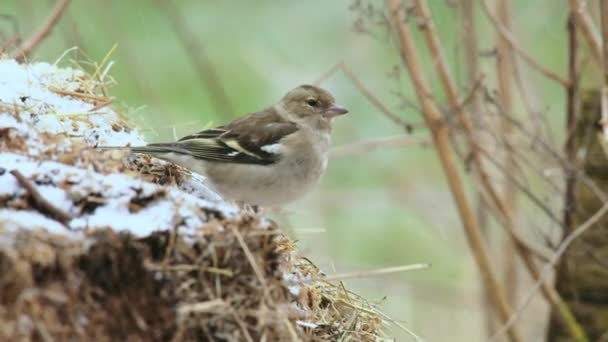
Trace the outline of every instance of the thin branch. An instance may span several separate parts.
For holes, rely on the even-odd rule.
[[[373,105],[385,116],[396,124],[404,128],[406,132],[410,133],[414,128],[418,128],[422,125],[415,123],[411,123],[403,119],[397,114],[392,111],[369,90],[361,80],[356,75],[351,69],[350,67],[343,62],[337,63],[320,76],[313,84],[319,85],[338,71],[342,71],[347,78],[352,82],[362,95],[364,95],[370,102]]]
[[[464,59],[466,66],[466,82],[470,85],[477,79],[480,73],[477,22],[475,0],[462,0],[460,3],[461,33],[464,49]],[[488,225],[489,203],[491,202],[487,197],[485,192],[476,184],[477,199],[476,208],[477,218],[483,233],[487,236],[489,232]],[[489,337],[494,330],[496,316],[491,306],[491,301],[486,289],[484,288],[482,300],[485,324],[485,332],[484,337]],[[470,106],[462,106],[470,112],[472,122],[481,122],[481,110],[480,97],[477,91],[470,91]]]
[[[602,34],[603,57],[602,62],[603,78],[603,82],[601,94],[601,122],[604,138],[608,137],[608,1],[600,1],[600,11]]]
[[[591,227],[606,214],[608,213],[608,202],[605,202],[603,206],[592,216],[577,228],[563,240],[549,262],[543,268],[534,284],[525,297],[520,305],[516,310],[509,318],[507,322],[495,333],[491,340],[492,341],[497,341],[504,334],[509,331],[513,325],[518,319],[520,317],[520,313],[528,306],[532,299],[545,281],[548,279],[554,267],[571,244]]]
[[[492,13],[486,0],[480,0],[483,8],[487,16],[498,31],[515,51],[532,67],[548,78],[559,83],[564,87],[567,87],[569,81],[555,72],[547,68],[537,61],[522,48],[511,34],[511,32],[502,25],[497,17]]]
[[[318,86],[325,81],[335,74],[337,71],[341,70],[344,64],[344,62],[338,62],[322,74],[317,79],[313,84],[317,86]]]
[[[456,107],[459,103],[458,96],[453,82],[449,74],[440,46],[439,38],[433,27],[431,13],[426,0],[417,0],[417,7],[424,22],[422,28],[444,88],[452,105],[459,109],[459,118],[472,149],[473,159],[485,190],[489,192],[493,203],[498,207],[507,230],[515,244],[516,250],[522,259],[533,279],[538,279],[539,273],[531,253],[542,256],[544,255],[522,238],[513,218],[513,212],[514,192],[507,190],[508,196],[501,200],[491,182],[479,155],[480,151],[477,141],[474,137],[468,114],[460,107]],[[555,289],[547,282],[543,282],[542,286],[543,294],[557,311],[570,329],[571,334],[576,338],[584,335],[573,314],[565,304]],[[502,76],[503,101],[507,106],[510,101],[510,85],[505,82],[510,71],[503,64],[499,71]],[[507,165],[505,172],[508,176],[512,176],[514,163],[513,155],[509,154],[506,161]],[[508,121],[503,120],[503,129],[509,134],[512,128]],[[510,59],[502,61],[508,63]],[[509,185],[506,189],[513,189]],[[585,341],[581,337],[578,341]]]
[[[65,226],[69,228],[67,225],[72,219],[72,216],[61,209],[56,207],[50,202],[40,194],[35,185],[30,181],[21,173],[17,170],[11,170],[10,173],[15,177],[17,181],[26,191],[34,203],[39,209],[63,224]]]
[[[394,136],[372,139],[337,147],[331,150],[330,155],[331,159],[358,155],[382,148],[393,147],[399,147],[415,145],[426,147],[431,145],[431,139],[425,136],[419,137],[415,137],[404,135],[397,135],[399,136]]]
[[[568,71],[570,79],[570,86],[567,91],[566,126],[567,135],[564,148],[566,158],[571,164],[576,164],[576,148],[574,136],[579,115],[579,75],[577,26],[575,22],[575,14],[571,11],[568,22]],[[575,173],[564,167],[564,172],[566,179],[564,218],[565,233],[570,233],[574,228],[574,214],[577,209],[577,204],[575,198],[576,180]]]
[[[33,51],[50,33],[61,18],[70,3],[70,0],[57,0],[51,12],[44,23],[40,27],[32,36],[22,43],[17,50],[10,54],[11,56],[21,63],[30,56]]]
[[[441,47],[440,41],[432,23],[431,13],[426,0],[417,0],[417,8],[422,19],[422,25],[419,26],[423,32],[432,56],[443,87],[446,93],[451,106],[457,111],[459,121],[465,133],[465,137],[471,149],[471,157],[474,164],[484,191],[486,191],[491,199],[491,203],[499,209],[502,219],[510,236],[519,247],[526,251],[542,258],[544,254],[522,238],[521,234],[517,230],[513,221],[509,219],[511,212],[504,201],[500,197],[491,180],[489,174],[484,166],[480,153],[481,153],[476,133],[470,120],[470,116],[465,110],[458,96],[455,85],[450,75]]]
[[[454,158],[450,151],[450,134],[447,125],[441,125],[442,115],[434,102],[428,85],[422,74],[422,69],[412,36],[405,22],[405,16],[400,0],[388,0],[388,7],[390,20],[397,35],[402,59],[408,70],[418,98],[427,126],[431,131],[438,156],[441,162],[461,218],[470,247],[483,279],[501,320],[505,322],[511,315],[511,309],[504,296],[504,291],[500,285],[494,272],[487,246],[484,240],[473,212],[468,201]],[[522,337],[514,327],[510,327],[508,333],[511,341],[523,341]]]
[[[200,38],[189,28],[184,17],[180,13],[178,8],[179,2],[173,2],[166,0],[156,0],[156,3],[163,13],[168,19],[177,37],[184,48],[192,64],[195,68],[201,82],[205,84],[210,93],[210,98],[219,113],[226,113],[223,115],[229,115],[233,114],[232,106],[220,79],[212,62],[206,53],[202,43],[200,42]]]
[[[600,36],[593,23],[593,20],[586,10],[586,1],[576,0],[569,0],[570,10],[574,15],[576,26],[580,28],[590,47],[593,58],[600,64],[602,64],[602,44]]]
[[[496,49],[497,49],[496,65],[497,69],[499,96],[499,102],[503,111],[508,115],[513,115],[513,98],[512,94],[513,86],[514,59],[510,49],[510,45],[502,33],[498,32]],[[503,244],[505,281],[507,285],[507,293],[511,304],[516,303],[517,277],[517,270],[514,256],[515,252],[515,247],[512,240],[506,240]],[[505,212],[504,220],[506,225],[510,230],[516,227],[517,210],[517,198],[515,188],[505,183],[502,189],[502,202],[504,206]],[[499,0],[496,4],[497,17],[499,25],[507,31],[511,30],[509,7],[508,0]],[[512,175],[516,175],[516,164],[512,148],[504,148],[503,164],[506,174]],[[506,120],[500,120],[498,129],[501,137],[507,145],[512,135],[512,125]],[[522,255],[523,260],[527,257]],[[532,259],[529,263],[533,264]]]

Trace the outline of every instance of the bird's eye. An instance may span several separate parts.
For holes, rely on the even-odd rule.
[[[316,107],[320,104],[319,103],[316,99],[310,98],[311,99],[307,99],[306,102],[309,106],[314,107]]]

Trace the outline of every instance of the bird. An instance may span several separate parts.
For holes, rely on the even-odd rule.
[[[206,177],[213,187],[224,199],[248,205],[267,207],[281,207],[300,198],[314,188],[327,168],[329,147],[334,118],[348,113],[347,109],[337,104],[334,97],[329,91],[313,85],[304,84],[293,89],[283,96],[278,103],[266,109],[245,115],[219,127],[203,130],[186,136],[174,142],[164,143],[154,143],[137,147],[131,147],[131,152],[147,154],[183,167]]]

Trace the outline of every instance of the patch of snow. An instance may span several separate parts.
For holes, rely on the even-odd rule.
[[[74,232],[67,229],[60,223],[52,219],[48,218],[37,212],[33,211],[29,211],[8,209],[0,209],[0,222],[2,222],[2,227],[10,232],[11,231],[17,231],[23,229],[33,230],[36,229],[43,229],[51,233],[69,236],[76,238],[82,237],[82,232]]]
[[[83,138],[91,146],[104,145],[121,146],[132,145],[145,145],[145,140],[137,131],[131,130],[127,132],[121,128],[115,129],[112,125],[123,121],[117,113],[107,107],[93,111],[95,105],[67,95],[59,94],[50,90],[55,88],[74,92],[79,91],[83,84],[83,79],[87,76],[80,70],[69,68],[60,68],[49,63],[19,64],[13,60],[0,60],[0,101],[6,105],[15,106],[20,109],[21,119],[35,125],[38,130],[54,134],[66,134],[70,136]]]
[[[126,230],[137,236],[145,236],[156,230],[171,229],[179,223],[186,231],[200,228],[206,219],[205,210],[218,212],[225,217],[236,217],[239,209],[224,202],[217,202],[199,198],[171,187],[163,187],[118,173],[106,175],[96,173],[90,169],[82,169],[51,161],[36,161],[23,156],[11,153],[1,153],[0,158],[0,165],[8,170],[16,169],[26,177],[47,185],[37,186],[37,190],[55,205],[77,217],[69,223],[71,229],[111,228],[117,230]],[[17,194],[23,193],[12,174],[5,172],[0,177],[0,195]],[[84,200],[92,194],[108,203],[102,203],[91,213],[80,214],[74,203]],[[143,204],[141,209],[132,211],[129,206],[132,201],[153,196],[149,203]],[[155,197],[160,191],[165,193]]]
[[[27,132],[28,128],[29,128],[27,124],[23,122],[18,122],[16,117],[12,115],[6,114],[0,114],[0,128],[13,128],[21,132]]]
[[[295,270],[291,272],[283,272],[283,279],[290,293],[295,296],[298,296],[301,290],[302,283],[310,282],[311,278],[310,274],[304,277],[299,272]]]
[[[178,186],[164,187],[122,174],[102,174],[95,172],[92,165],[83,165],[77,161],[75,166],[40,159],[55,159],[62,153],[70,151],[77,143],[85,143],[90,146],[109,146],[146,145],[142,135],[136,130],[127,127],[122,118],[108,107],[93,111],[95,105],[73,96],[58,94],[55,90],[81,92],[93,86],[86,82],[87,76],[80,70],[69,68],[60,68],[47,63],[19,64],[12,60],[0,60],[0,128],[11,128],[8,133],[24,139],[26,146],[16,152],[0,151],[0,197],[7,198],[24,196],[26,192],[9,171],[17,170],[27,178],[36,182],[36,190],[57,208],[75,217],[67,225],[73,229],[111,228],[117,230],[126,230],[138,236],[145,236],[157,230],[180,228],[188,235],[207,221],[206,212],[216,212],[225,217],[234,217],[238,215],[238,208],[224,201],[206,181],[205,177],[195,174],[186,177]],[[50,227],[55,231],[69,232],[62,224],[35,212],[23,211],[12,226],[27,225],[26,219],[32,218],[32,225],[27,228]],[[38,132],[68,135],[67,139],[58,139],[57,146]],[[82,203],[88,203],[92,195],[99,202],[95,208],[83,211]],[[3,212],[0,221],[4,223],[14,210]],[[17,109],[18,116],[8,112]]]

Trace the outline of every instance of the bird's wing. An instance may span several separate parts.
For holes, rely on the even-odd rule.
[[[220,127],[195,133],[187,136],[174,143],[162,144],[152,144],[142,147],[133,148],[133,152],[153,153],[165,153],[169,152],[190,155],[196,158],[211,161],[266,165],[271,164],[279,160],[281,156],[280,142],[282,138],[297,131],[298,127],[295,123],[284,120],[272,111],[268,110],[262,112],[251,114]]]

